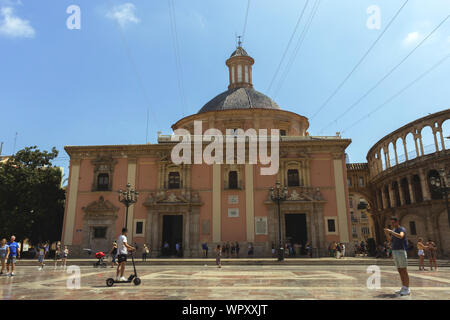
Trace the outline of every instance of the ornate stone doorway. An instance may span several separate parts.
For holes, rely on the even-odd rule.
[[[168,245],[168,250],[163,249],[162,256],[171,256],[177,254],[176,249],[176,244],[179,243],[183,245],[182,241],[183,237],[183,215],[163,215],[162,228],[162,236],[163,248],[165,243],[169,244]]]
[[[285,214],[285,226],[286,234],[285,232],[286,241],[291,243],[292,245],[297,244],[301,244],[302,248],[301,254],[305,254],[304,249],[306,244],[308,240],[307,229],[307,225],[306,214],[288,213],[290,214]]]

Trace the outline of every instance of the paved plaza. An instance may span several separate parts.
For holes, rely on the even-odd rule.
[[[381,289],[367,289],[367,280],[370,275],[367,271],[367,266],[344,265],[314,266],[234,265],[224,266],[220,269],[213,265],[201,266],[166,265],[156,266],[138,266],[138,275],[143,280],[140,286],[129,284],[118,284],[112,287],[107,287],[104,280],[115,275],[115,270],[109,267],[105,269],[95,269],[91,266],[80,266],[80,289],[67,289],[67,281],[71,275],[61,268],[56,270],[49,264],[42,272],[36,266],[19,266],[14,277],[0,276],[0,294],[2,299],[138,299],[157,300],[161,299],[176,300],[209,300],[224,299],[228,300],[291,299],[331,299],[335,300],[362,299],[366,300],[381,299],[395,300],[404,299],[424,299],[428,300],[443,299],[450,300],[450,268],[444,267],[435,272],[431,271],[418,272],[416,267],[410,267],[411,296],[399,297],[394,294],[401,287],[398,275],[393,266],[380,266],[381,274]],[[131,272],[131,266],[127,265],[126,276]]]

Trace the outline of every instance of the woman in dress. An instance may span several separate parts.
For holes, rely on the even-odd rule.
[[[421,238],[419,238],[417,243],[417,247],[419,259],[419,271],[425,271],[424,264],[424,258],[425,254],[424,250],[428,248],[428,247],[423,244],[423,239]]]

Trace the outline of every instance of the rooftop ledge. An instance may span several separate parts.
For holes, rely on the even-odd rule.
[[[343,138],[340,136],[280,136],[280,141],[304,141],[325,140],[340,140]],[[158,143],[165,143],[169,142],[176,143],[179,141],[171,141],[171,137],[174,135],[166,135],[158,134]],[[199,136],[195,135],[191,135],[191,139],[193,140],[197,139],[201,140],[206,137],[206,138],[215,137],[212,135],[203,135]],[[237,137],[237,135],[223,135],[224,140],[228,137]],[[270,142],[270,136],[258,136],[261,138],[266,138]],[[247,141],[249,137],[246,137]],[[207,139],[209,141],[213,139]]]

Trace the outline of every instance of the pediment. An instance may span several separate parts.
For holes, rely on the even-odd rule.
[[[95,201],[92,202],[85,207],[81,208],[85,213],[85,217],[117,217],[117,216],[116,212],[120,209],[119,208],[113,205],[110,201],[106,200],[105,200],[103,196],[99,196],[99,200]]]

